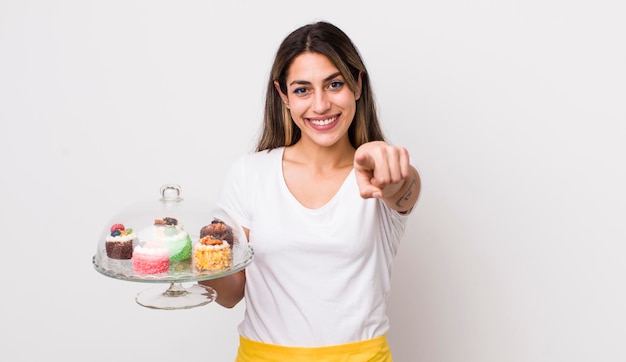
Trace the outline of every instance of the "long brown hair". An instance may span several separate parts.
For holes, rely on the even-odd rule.
[[[324,55],[337,67],[344,77],[349,88],[355,93],[358,88],[358,77],[361,76],[361,93],[356,105],[355,117],[348,131],[349,139],[354,148],[358,148],[361,144],[372,141],[385,140],[378,121],[378,116],[367,70],[357,49],[348,36],[336,26],[326,22],[317,22],[300,27],[288,35],[280,45],[275,57],[267,86],[262,134],[257,145],[257,151],[292,145],[296,143],[301,137],[300,129],[295,125],[288,110],[282,101],[274,85],[274,80],[278,82],[283,93],[287,94],[286,78],[288,69],[295,58],[305,52],[312,52]]]

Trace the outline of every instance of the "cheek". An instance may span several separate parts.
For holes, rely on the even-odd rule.
[[[303,113],[307,108],[308,106],[306,102],[300,99],[294,99],[289,101],[289,108],[290,112],[294,115],[299,115]]]
[[[356,106],[356,102],[357,100],[355,94],[348,90],[349,91],[343,92],[336,98],[337,103],[341,104],[345,107],[347,108]]]

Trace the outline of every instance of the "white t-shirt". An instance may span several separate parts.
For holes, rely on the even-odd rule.
[[[392,260],[404,233],[407,216],[389,208],[379,199],[361,199],[353,170],[348,176],[335,196],[325,205],[317,209],[309,209],[300,204],[287,188],[282,171],[283,147],[242,156],[233,164],[225,180],[218,204],[239,223],[250,230],[250,244],[256,256],[246,270],[245,302],[246,306],[244,320],[239,326],[239,333],[249,339],[266,343],[288,346],[313,347],[341,344],[370,339],[385,334],[389,327],[385,308],[390,286]]]

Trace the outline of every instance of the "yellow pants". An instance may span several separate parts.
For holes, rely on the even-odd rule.
[[[269,344],[253,341],[240,336],[240,344],[235,362],[393,362],[391,352],[385,335],[373,339],[351,343],[331,346],[307,348],[305,347],[288,347]]]

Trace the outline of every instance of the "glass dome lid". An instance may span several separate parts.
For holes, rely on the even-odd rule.
[[[164,184],[160,190],[160,197],[131,205],[114,215],[103,227],[98,238],[96,252],[92,260],[95,269],[103,275],[116,279],[139,282],[156,283],[170,283],[170,288],[163,293],[163,288],[147,296],[138,295],[137,302],[147,307],[162,309],[174,309],[187,308],[208,303],[217,297],[215,291],[198,283],[191,289],[183,288],[180,283],[206,280],[222,277],[243,270],[252,260],[253,254],[242,227],[224,211],[201,200],[188,200],[183,198],[181,187],[175,184]],[[188,300],[194,294],[200,295],[198,300]],[[166,297],[164,305],[161,297]],[[176,295],[180,298],[168,298]]]
[[[166,184],[161,187],[160,198],[137,203],[125,208],[111,218],[103,227],[98,238],[97,249],[93,259],[95,269],[106,276],[118,279],[141,282],[185,282],[211,279],[234,273],[244,268],[251,262],[253,254],[242,227],[224,211],[203,200],[188,200],[183,198],[181,187],[175,184]]]

